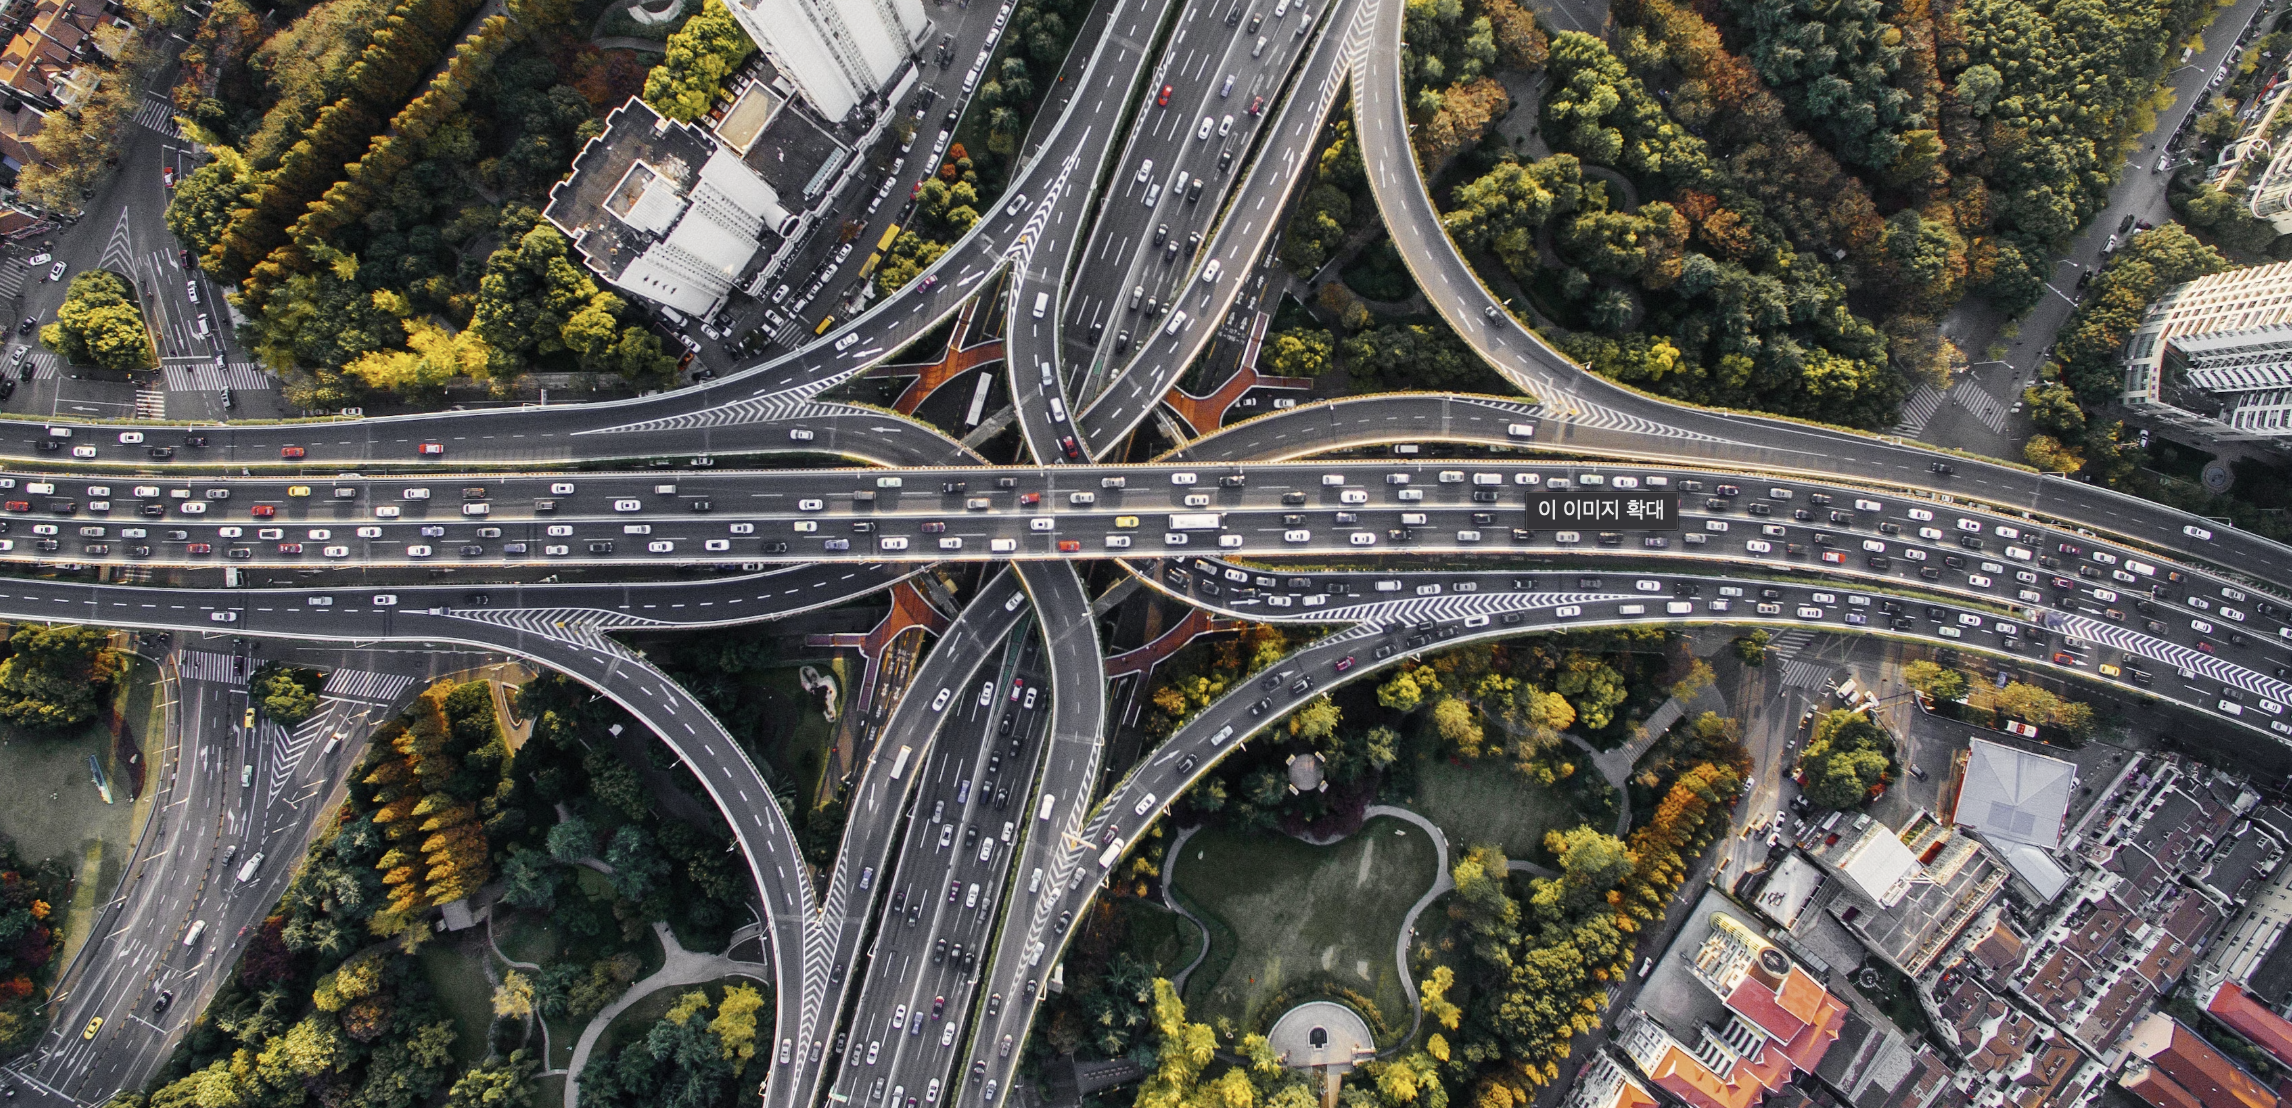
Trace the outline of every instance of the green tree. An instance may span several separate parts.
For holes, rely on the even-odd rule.
[[[0,717],[23,727],[42,730],[58,730],[73,727],[95,717],[108,697],[122,665],[105,632],[81,625],[19,625],[7,639],[8,657],[0,663]]]
[[[1274,334],[1265,347],[1263,357],[1266,367],[1274,374],[1298,377],[1317,377],[1330,366],[1335,349],[1335,338],[1329,331],[1311,328],[1291,328]]]
[[[1813,736],[1802,750],[1796,765],[1808,799],[1819,806],[1841,810],[1857,807],[1870,799],[1871,793],[1890,772],[1893,741],[1883,728],[1863,712],[1842,709],[1829,712],[1818,718]]]
[[[530,1102],[532,1098],[531,1081],[539,1060],[528,1057],[523,1049],[518,1049],[505,1056],[494,1056],[463,1074],[448,1090],[444,1108],[513,1108]]]
[[[1770,640],[1770,634],[1763,629],[1754,629],[1751,633],[1733,640],[1733,646],[1739,659],[1749,666],[1757,667],[1763,665]]]
[[[40,330],[41,342],[73,364],[93,365],[116,370],[144,369],[153,364],[151,345],[133,287],[126,278],[106,270],[85,270],[74,277],[53,322]]]
[[[723,81],[757,48],[721,0],[706,0],[703,9],[667,40],[665,58],[647,75],[643,98],[664,116],[686,122],[696,121],[708,112],[720,93]]]
[[[1965,697],[1969,686],[1966,677],[1961,671],[1941,666],[1931,661],[1920,659],[1903,666],[1903,678],[1913,689],[1936,701],[1956,701]]]
[[[298,725],[314,714],[319,706],[325,677],[316,670],[266,663],[250,678],[249,689],[267,718],[288,727]]]

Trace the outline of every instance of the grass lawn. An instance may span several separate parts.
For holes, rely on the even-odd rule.
[[[1230,957],[1217,954],[1189,981],[1186,1000],[1194,1019],[1229,1016],[1248,1029],[1261,1030],[1279,1013],[1259,1010],[1279,995],[1318,982],[1371,997],[1389,1026],[1407,1026],[1409,1010],[1394,961],[1394,942],[1407,910],[1435,879],[1436,855],[1427,836],[1398,820],[1378,819],[1335,846],[1315,847],[1287,837],[1208,831],[1191,838],[1176,865],[1176,885],[1188,904],[1211,921],[1213,948],[1233,943]]]
[[[464,1067],[482,1061],[488,1052],[487,1035],[493,1018],[491,1004],[492,985],[487,981],[481,962],[455,949],[455,944],[438,940],[425,943],[419,950],[418,957],[422,970],[456,1025],[455,1057]]]
[[[837,677],[839,710],[851,704],[850,682],[832,668],[832,659],[817,658],[755,670],[750,683],[750,694],[742,699],[757,704],[774,737],[761,752],[776,776],[795,783],[798,797],[816,797],[826,764],[826,753],[833,736],[833,726],[814,705],[812,697],[803,690],[798,675],[803,665],[811,665],[823,673]]]
[[[63,942],[57,966],[67,965],[87,937],[97,908],[114,890],[146,807],[132,794],[132,767],[116,755],[109,722],[103,716],[67,733],[33,732],[0,723],[0,779],[9,782],[9,795],[19,803],[0,806],[0,833],[14,841],[27,863],[55,858],[73,878],[70,901],[62,905]],[[147,765],[160,751],[159,714],[153,710],[158,673],[149,662],[130,656],[109,707],[123,718]],[[112,803],[107,804],[90,774],[89,756],[98,759],[111,785]],[[147,797],[157,782],[146,780]]]
[[[1427,757],[1417,762],[1415,795],[1407,800],[1406,806],[1432,820],[1448,837],[1452,855],[1491,841],[1503,847],[1508,858],[1528,860],[1541,855],[1540,845],[1547,831],[1571,829],[1585,820],[1564,794],[1530,781],[1498,759],[1460,766],[1444,758]]]
[[[1154,965],[1157,976],[1170,976],[1186,966],[1200,947],[1200,930],[1180,916],[1158,904],[1127,896],[1119,902],[1127,916],[1127,940],[1122,948],[1140,961]]]

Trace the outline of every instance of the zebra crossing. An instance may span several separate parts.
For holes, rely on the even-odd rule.
[[[207,651],[185,650],[177,654],[176,662],[180,679],[188,681],[200,681],[237,687],[245,684],[245,674],[241,672],[235,655]]]
[[[1921,385],[1904,404],[1900,418],[1894,429],[1895,433],[1908,437],[1915,437],[1923,432],[1926,425],[1945,400],[1945,394],[1927,385]]]
[[[385,705],[393,703],[416,681],[412,676],[344,668],[338,668],[329,674],[322,692],[322,696]]]
[[[158,96],[146,95],[136,110],[135,123],[171,139],[180,139],[182,135],[174,117],[174,108],[170,102]]]
[[[134,418],[161,420],[166,418],[166,393],[160,390],[141,388],[137,388],[135,394]]]
[[[33,268],[17,259],[8,264],[0,264],[0,299],[13,299],[21,295],[33,276]]]
[[[168,391],[211,391],[227,388],[244,391],[276,389],[277,381],[258,363],[244,362],[230,363],[220,369],[209,362],[187,365],[166,365],[162,367],[162,377]]]
[[[1965,386],[1952,390],[1949,395],[1981,424],[1993,433],[2003,433],[2004,427],[2009,410],[2008,404],[1995,398],[1976,385],[1970,383]]]
[[[1785,658],[1780,665],[1780,685],[1785,688],[1808,689],[1821,687],[1836,667],[1830,663],[1792,658]]]
[[[22,380],[55,380],[61,376],[61,360],[56,354],[35,348],[29,348],[25,358],[21,364],[30,366],[33,372],[31,376]]]

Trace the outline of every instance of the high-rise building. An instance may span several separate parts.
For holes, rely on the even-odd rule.
[[[831,121],[842,121],[860,104],[889,87],[899,75],[903,64],[923,43],[931,28],[919,0],[727,0],[730,10],[773,64],[814,108]]]
[[[2123,400],[2129,406],[2158,419],[2224,439],[2271,439],[2292,437],[2292,263],[2274,263],[2213,275],[2180,284],[2159,297],[2127,346]]]

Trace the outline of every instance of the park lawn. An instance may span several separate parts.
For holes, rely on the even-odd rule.
[[[1547,832],[1572,828],[1586,821],[1584,815],[1560,792],[1527,779],[1499,758],[1462,765],[1440,757],[1425,757],[1417,762],[1415,791],[1405,805],[1432,820],[1447,836],[1453,856],[1486,842],[1500,845],[1510,860],[1532,860],[1542,856],[1541,844]],[[1578,772],[1592,771],[1587,763]]]
[[[1118,903],[1127,916],[1127,936],[1123,949],[1136,959],[1154,966],[1156,976],[1169,977],[1186,967],[1200,947],[1200,929],[1159,904],[1133,897],[1124,897]]]
[[[851,680],[831,658],[821,657],[773,665],[754,670],[742,701],[756,705],[775,737],[760,751],[776,779],[792,782],[800,798],[818,797],[835,725],[828,722],[802,687],[798,673],[805,664],[836,680],[839,712],[849,707],[852,700]]]
[[[72,876],[71,899],[62,906],[62,945],[55,966],[67,966],[90,935],[97,908],[115,889],[157,782],[147,777],[142,797],[131,795],[133,767],[118,757],[108,720],[102,714],[82,727],[62,733],[29,731],[0,723],[0,780],[10,781],[10,795],[23,803],[0,806],[0,832],[16,844],[21,856],[31,864],[54,858]],[[148,661],[129,655],[110,704],[127,726],[148,768],[162,751],[164,713],[156,707],[157,670]],[[111,786],[113,803],[107,804],[94,782],[87,759],[97,757]]]
[[[483,1060],[488,1052],[487,1036],[493,1019],[491,1000],[493,987],[486,978],[482,963],[454,948],[455,944],[442,941],[424,943],[417,955],[421,968],[456,1027],[454,1054],[460,1065],[469,1066]]]
[[[1316,984],[1366,995],[1375,1003],[1387,1027],[1407,1027],[1411,1015],[1394,960],[1395,941],[1408,910],[1436,879],[1436,855],[1431,842],[1419,829],[1397,820],[1376,819],[1339,844],[1319,848],[1285,836],[1210,830],[1191,838],[1176,863],[1174,881],[1185,902],[1211,922],[1213,947],[1234,944],[1229,958],[1215,954],[1188,983],[1186,1000],[1193,1019],[1227,1016],[1249,1030],[1263,1030],[1279,1013],[1263,1010],[1284,994],[1300,999]]]

